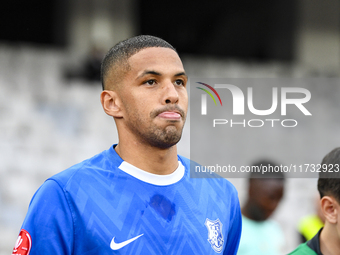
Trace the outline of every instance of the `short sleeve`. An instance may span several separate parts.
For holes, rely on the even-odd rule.
[[[73,229],[74,229],[71,211],[66,198],[64,191],[56,181],[52,180],[47,180],[38,190],[35,194],[32,199],[20,233],[25,232],[30,236],[31,240],[30,255],[41,254],[47,254],[62,255],[72,254],[73,246],[73,238],[74,240]]]

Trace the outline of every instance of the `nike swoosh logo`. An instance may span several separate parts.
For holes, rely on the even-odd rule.
[[[110,248],[113,250],[118,250],[122,248],[130,243],[134,241],[143,235],[143,234],[140,235],[135,237],[120,243],[116,243],[114,239],[116,238],[114,236],[110,244]]]

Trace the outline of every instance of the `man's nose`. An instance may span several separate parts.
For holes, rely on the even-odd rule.
[[[164,98],[163,102],[166,104],[173,104],[177,103],[179,98],[178,91],[176,89],[175,85],[170,81],[166,81],[166,83],[164,85],[163,90],[164,94]]]

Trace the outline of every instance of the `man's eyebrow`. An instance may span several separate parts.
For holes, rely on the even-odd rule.
[[[159,76],[163,75],[162,74],[158,72],[150,70],[149,71],[147,70],[145,71],[140,75],[137,77],[137,79],[141,78],[146,75],[151,74]]]
[[[179,73],[174,75],[175,77],[182,76],[188,77],[185,72],[181,72]]]
[[[137,77],[137,79],[142,78],[142,77],[147,75],[150,74],[160,76],[162,76],[162,74],[158,72],[151,70],[147,70],[145,71]],[[185,76],[187,79],[188,77],[185,72],[181,72],[174,75],[176,77],[181,76]]]

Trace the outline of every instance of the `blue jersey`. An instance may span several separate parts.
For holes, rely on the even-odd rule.
[[[233,185],[227,180],[220,178],[190,178],[190,161],[184,157],[178,156],[179,166],[175,172],[169,175],[156,175],[141,170],[122,160],[112,146],[111,148],[48,179],[38,190],[32,199],[18,239],[12,254],[49,254],[60,255],[71,254],[75,255],[138,254],[158,255],[163,254],[214,254],[218,253],[232,255],[237,253],[241,230],[241,215],[237,192]]]

